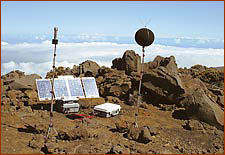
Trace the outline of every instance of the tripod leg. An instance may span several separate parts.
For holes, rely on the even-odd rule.
[[[57,135],[58,133],[54,127],[53,128],[54,131]]]
[[[49,135],[51,131],[51,127],[49,127],[47,131],[47,133],[46,137],[48,138]]]

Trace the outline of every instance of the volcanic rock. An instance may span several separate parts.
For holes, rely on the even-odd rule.
[[[60,66],[58,67],[56,67],[55,71],[57,74],[57,76],[68,75],[72,75],[72,71],[71,73],[72,70],[68,67],[64,68],[66,67]]]
[[[79,75],[78,72],[78,66],[76,65],[75,64],[71,70],[72,75],[78,76]]]
[[[140,128],[139,138],[138,136],[138,141],[142,143],[146,143],[145,144],[151,141],[151,135],[147,126],[145,126],[143,127]]]
[[[18,71],[20,70],[14,70],[16,71],[12,71],[2,76],[1,77],[2,80],[3,78],[4,82],[5,85],[10,83],[16,80],[17,79],[21,78],[21,77],[25,76],[24,72]]]
[[[160,56],[158,56],[152,61],[154,62],[149,62],[144,64],[144,70],[145,72],[159,67],[161,66],[166,68],[170,73],[177,73],[177,66],[176,61],[174,56],[166,57],[165,58]]]
[[[23,95],[22,91],[18,90],[10,90],[7,92],[7,96],[11,99],[14,100],[19,99],[21,95]]]
[[[189,95],[181,101],[181,103],[193,117],[197,117],[197,119],[217,127],[218,129],[222,129],[223,131],[224,121],[224,113],[222,109],[208,97],[205,93],[203,89],[202,89],[199,88],[194,91],[193,91],[191,95]]]
[[[224,96],[218,96],[217,101],[218,105],[220,105],[223,109],[224,107]]]
[[[87,108],[92,108],[97,105],[105,103],[105,102],[104,98],[100,98],[102,97],[98,98],[80,98],[78,101],[78,102],[82,108],[89,109]]]
[[[202,80],[203,82],[214,85],[222,89],[224,89],[224,71],[222,70],[218,70],[214,68],[207,68],[203,71],[199,71],[193,72],[192,76],[196,78],[198,78]]]
[[[160,104],[161,103],[178,103],[181,97],[185,92],[183,85],[180,78],[177,74],[172,74],[170,71],[163,67],[158,67],[158,68],[148,72],[143,75],[143,89],[147,94],[146,96],[150,99],[152,103]]]
[[[4,96],[4,97],[1,98],[1,105],[10,105],[11,103],[11,102],[10,98]]]
[[[48,142],[44,145],[44,147],[45,153],[50,154],[65,154],[65,152],[62,147],[63,146],[61,146],[58,144],[50,141]]]
[[[98,63],[88,60],[84,62],[80,64],[79,63],[78,72],[80,74],[84,74],[88,72],[88,73],[94,75],[92,76],[96,76],[97,72],[98,74],[98,69],[101,67],[97,64]]]
[[[111,96],[119,98],[121,100],[127,100],[129,95],[128,92],[130,91],[131,87],[131,83],[130,79],[125,73],[125,71],[118,71],[120,70],[105,67],[101,67],[99,70],[98,74],[97,79],[101,79],[96,81],[98,81],[98,84],[100,96],[107,97],[107,96]]]
[[[222,89],[218,88],[208,88],[212,93],[218,96],[218,95],[223,96],[224,95],[224,91]]]
[[[34,90],[27,90],[23,93],[28,97],[28,105],[30,105],[37,104],[38,96],[37,92]]]
[[[29,142],[28,146],[34,149],[41,149],[44,145],[44,137],[42,135],[36,134],[36,136],[35,134],[33,138],[32,136],[32,138]]]
[[[134,123],[133,123],[128,130],[127,134],[127,138],[131,140],[134,140],[138,142],[146,144],[150,142],[151,140],[152,142],[152,136],[158,135],[160,133],[156,128],[147,126],[139,127],[135,127]]]
[[[189,130],[204,130],[202,124],[197,120],[186,120],[184,125],[183,126],[184,129]]]
[[[138,140],[139,135],[140,131],[141,130],[137,127],[136,127],[134,123],[132,123],[129,128],[127,134],[127,138],[130,140]]]
[[[80,139],[84,139],[84,140],[88,139],[89,135],[88,130],[84,127],[82,125],[78,127],[73,129],[73,130],[69,132],[69,137],[73,139],[72,140]]]
[[[129,149],[124,147],[123,145],[119,144],[118,144],[114,146],[113,145],[110,151],[110,154],[130,154],[130,150]]]
[[[122,120],[119,120],[115,122],[116,129],[120,132],[125,132],[128,128],[128,123],[126,121]]]
[[[8,88],[9,89],[8,85],[4,85],[4,81],[5,80],[1,79],[1,96],[8,94],[7,93]]]
[[[35,91],[36,87],[36,84],[35,79],[40,79],[42,78],[38,75],[36,74],[32,74],[30,75],[26,75],[13,81],[13,82],[9,84],[10,89],[21,90],[34,89]]]
[[[115,68],[119,70],[125,70],[125,73],[129,75],[130,75],[131,72],[140,72],[141,68],[141,57],[132,50],[126,50],[122,58],[117,58],[112,61],[112,68]]]
[[[107,96],[106,98],[107,102],[114,103],[120,103],[121,101],[119,98],[111,96]]]

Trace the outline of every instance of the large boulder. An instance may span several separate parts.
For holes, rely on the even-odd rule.
[[[151,102],[151,103],[155,103],[159,104],[162,103],[177,103],[185,92],[182,82],[178,74],[171,73],[169,70],[164,67],[160,67],[162,66],[159,67],[148,72],[143,75],[143,90],[145,93],[147,97]]]
[[[224,111],[215,103],[208,97],[202,88],[198,88],[194,90],[193,89],[192,94],[191,94],[185,97],[180,103],[183,107],[185,107],[190,116],[199,120],[205,122],[218,128],[219,129],[223,130],[224,124]]]
[[[88,130],[82,125],[78,126],[79,127],[72,129],[74,130],[69,131],[68,134],[71,140],[82,139],[86,140],[87,138],[88,140],[89,135]]]
[[[2,76],[1,77],[1,78],[4,82],[4,84],[8,84],[16,80],[17,79],[21,78],[21,77],[25,76],[24,72],[18,71],[20,70],[14,70],[16,71],[12,71]]]
[[[166,68],[170,73],[177,73],[177,66],[176,61],[174,56],[166,57],[157,56],[152,62],[148,62],[144,64],[144,71],[148,71],[159,67],[161,66]]]
[[[151,135],[149,130],[147,126],[142,127],[140,129],[140,133],[138,139],[139,142],[147,144],[145,143],[147,143],[151,141]]]
[[[123,132],[127,131],[128,127],[128,125],[127,121],[121,120],[117,120],[115,123],[115,124],[117,131],[122,133]]]
[[[40,76],[36,74],[32,74],[30,75],[26,75],[22,77],[15,80],[9,84],[10,89],[20,90],[35,89],[36,89],[36,84],[35,79],[41,79],[41,76]]]
[[[140,133],[140,129],[134,124],[136,123],[132,123],[129,128],[127,133],[127,137],[129,140],[133,140],[137,141]]]
[[[141,57],[132,50],[126,50],[122,58],[117,58],[112,61],[112,68],[115,68],[119,70],[125,70],[125,73],[129,75],[130,75],[131,72],[140,72],[141,68]]]
[[[125,100],[127,99],[129,95],[128,95],[131,88],[131,81],[129,77],[125,74],[125,71],[109,68],[105,67],[101,67],[99,70],[98,75],[96,78],[99,89],[100,96],[104,97],[111,96],[119,98],[121,100]]]
[[[135,126],[135,123],[133,123],[128,130],[127,134],[127,138],[130,140],[134,140],[138,142],[143,143],[145,144],[150,142],[151,140],[152,142],[152,136],[158,135],[160,132],[156,129],[158,128],[148,126],[138,127]]]
[[[80,74],[84,74],[88,72],[89,74],[90,72],[90,76],[92,73],[92,76],[96,76],[96,74],[97,74],[100,67],[97,63],[89,60],[88,60],[84,62],[80,64],[79,63],[78,72]]]

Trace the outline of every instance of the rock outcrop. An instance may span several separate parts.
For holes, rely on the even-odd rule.
[[[183,85],[180,78],[177,74],[173,74],[163,67],[158,67],[158,68],[148,72],[143,75],[143,92],[144,90],[147,94],[146,95],[151,101],[153,103],[178,103],[180,99],[185,92]]]
[[[181,101],[181,104],[185,107],[188,112],[190,116],[194,118],[212,125],[222,130],[223,130],[224,124],[224,111],[215,103],[211,100],[210,99],[201,88],[197,88],[194,92],[186,97],[185,98],[185,99]]]
[[[139,127],[135,127],[134,123],[133,125],[132,123],[127,133],[127,137],[128,139],[137,141],[141,143],[147,144],[148,143],[154,139],[151,137],[159,134],[161,133],[155,128],[147,126]]]
[[[79,63],[78,72],[79,76],[81,74],[88,74],[88,76],[96,76],[97,72],[98,74],[98,69],[101,67],[97,64],[98,63],[88,60],[84,62],[80,64]]]
[[[132,50],[126,50],[122,58],[117,58],[112,61],[112,68],[115,68],[119,70],[125,70],[125,73],[129,75],[132,73],[130,72],[140,72],[141,70],[141,57]]]
[[[99,88],[99,91],[100,95],[106,98],[107,96],[111,96],[119,98],[121,100],[125,101],[127,100],[129,95],[128,92],[130,91],[131,87],[131,83],[130,79],[125,73],[125,71],[122,71],[115,69],[105,67],[101,67],[99,70],[98,75],[96,78],[97,84]]]
[[[42,77],[36,74],[26,75],[22,72],[17,70],[15,71],[13,71],[1,77],[2,83],[1,88],[3,88],[3,92],[1,94],[2,101],[2,105],[6,105],[9,103],[17,109],[21,109],[23,106],[34,105],[32,104],[37,104],[38,94],[37,96],[36,83],[35,79],[39,79]]]
[[[152,62],[148,62],[144,64],[144,71],[146,72],[153,69],[160,67],[160,66],[165,68],[171,73],[175,73],[176,75],[177,71],[177,66],[176,61],[174,56],[166,57],[157,56]]]
[[[9,84],[10,89],[21,90],[34,89],[35,91],[36,87],[36,84],[35,79],[41,79],[41,76],[40,76],[36,74],[32,74],[30,75],[26,75],[22,77],[17,79]]]

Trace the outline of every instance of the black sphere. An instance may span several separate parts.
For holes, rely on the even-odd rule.
[[[139,45],[144,47],[147,46],[151,45],[153,43],[155,36],[154,38],[154,33],[150,30],[146,28],[142,28],[138,30],[135,35],[135,39],[136,41]]]

